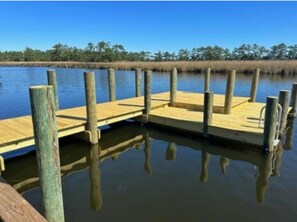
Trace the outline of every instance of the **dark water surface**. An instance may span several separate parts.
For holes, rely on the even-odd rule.
[[[61,140],[60,147],[64,205],[66,221],[235,221],[297,221],[297,174],[296,131],[293,130],[296,125],[291,125],[283,145],[271,155],[264,156],[244,146],[220,141],[208,141],[192,136],[155,128],[147,128],[132,124],[120,124],[103,131],[100,143],[100,160],[91,157],[98,152],[99,147],[90,147],[82,142],[67,138]],[[46,84],[46,68],[30,68],[0,67],[0,119],[30,114],[28,86]],[[40,190],[38,186],[36,160],[33,152],[25,156],[6,160],[6,170],[3,175],[35,208],[42,212]],[[60,104],[61,109],[84,105],[83,69],[56,69]],[[281,89],[291,89],[291,84],[297,80],[290,77],[270,76],[262,75],[259,84],[257,101],[264,102],[267,96],[277,96]],[[116,71],[117,99],[135,96],[134,73],[130,71]],[[178,79],[178,90],[203,92],[203,76],[195,74],[179,74]],[[94,70],[96,74],[97,102],[103,102],[108,100],[107,70]],[[169,75],[165,73],[153,73],[152,93],[169,90]],[[237,74],[235,95],[249,96],[251,76]],[[216,93],[225,93],[226,76],[217,74],[211,76],[211,89]],[[116,148],[118,149],[106,154],[106,149]]]

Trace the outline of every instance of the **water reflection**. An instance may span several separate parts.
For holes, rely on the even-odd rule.
[[[133,152],[138,152],[143,149],[142,153],[144,170],[142,167],[142,173],[152,175],[152,163],[157,161],[154,152],[160,149],[159,143],[166,143],[163,154],[162,160],[176,161],[169,167],[174,167],[175,164],[181,164],[180,159],[177,160],[178,154],[183,154],[185,148],[197,153],[201,153],[200,174],[200,182],[206,183],[208,187],[214,185],[208,184],[209,176],[209,170],[215,170],[220,169],[221,173],[226,176],[224,180],[232,175],[226,172],[230,170],[237,164],[230,164],[232,161],[248,163],[255,167],[257,171],[255,182],[256,195],[255,200],[260,203],[264,202],[270,179],[276,176],[280,176],[280,169],[284,150],[281,146],[274,152],[266,156],[261,154],[261,152],[251,151],[250,147],[241,146],[238,150],[238,144],[222,144],[201,140],[191,138],[187,136],[173,134],[154,129],[154,130],[145,128],[132,124],[120,125],[102,132],[102,137],[100,141],[100,146],[88,146],[87,144],[77,141],[62,140],[60,147],[61,170],[63,178],[73,172],[80,171],[89,167],[89,177],[90,183],[89,190],[90,208],[94,211],[102,210],[104,200],[102,196],[104,180],[101,176],[100,165],[107,159],[117,158],[114,162],[121,161],[123,153]],[[20,157],[16,160],[12,159],[7,161],[6,170],[2,175],[21,193],[28,192],[38,186],[38,174],[36,164],[35,156],[31,154],[24,157]],[[192,157],[193,164],[199,167],[199,161]],[[154,170],[156,174],[160,170],[158,162]],[[243,171],[240,173],[250,175],[250,173]],[[187,159],[183,164],[184,165],[189,164]],[[210,162],[211,158],[219,160]],[[239,186],[242,181],[238,181]],[[179,172],[186,174],[188,172]],[[211,165],[218,165],[214,167]]]
[[[90,154],[88,158],[89,166],[90,189],[90,201],[91,209],[95,211],[99,211],[101,208],[103,203],[102,199],[101,184],[100,180],[101,176],[101,174],[99,166],[99,159],[100,147],[97,143],[96,145],[91,145],[90,150]]]

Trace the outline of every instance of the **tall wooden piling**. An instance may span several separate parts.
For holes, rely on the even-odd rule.
[[[59,110],[59,105],[58,94],[57,85],[56,74],[55,70],[47,70],[47,74],[48,84],[49,85],[53,86],[54,94],[54,98],[56,110]]]
[[[290,105],[292,108],[291,112],[295,117],[297,110],[297,83],[293,83],[292,87]]]
[[[31,108],[35,142],[37,160],[39,172],[40,184],[42,194],[42,198],[46,217],[49,222],[59,222],[64,221],[64,214],[61,181],[60,168],[59,145],[56,121],[53,87],[51,86],[37,86],[29,88],[30,94]]]
[[[210,89],[209,84],[210,86],[210,78],[211,72],[211,68],[207,68],[204,78],[204,91],[209,91]]]
[[[208,130],[209,126],[212,122],[213,106],[213,92],[204,92],[204,104],[203,121],[203,134],[206,138],[208,135]]]
[[[263,151],[267,153],[268,152],[272,152],[273,150],[273,144],[275,136],[276,130],[277,107],[278,105],[278,99],[279,98],[270,96],[271,97],[267,97],[266,104],[265,116],[264,127],[264,132],[263,147]]]
[[[280,130],[282,133],[285,129],[287,121],[287,117],[289,106],[290,95],[290,91],[288,90],[281,90],[279,93],[279,104],[281,105],[282,109],[281,119],[280,126]]]
[[[229,73],[228,74],[227,78],[226,91],[225,97],[224,112],[226,114],[230,114],[231,112],[232,100],[234,91],[235,79],[236,75],[236,71],[234,70],[233,70]]]
[[[136,97],[140,97],[141,95],[141,70],[140,68],[136,68],[135,71],[135,88],[136,92],[135,90]]]
[[[97,117],[96,100],[96,96],[95,77],[94,72],[84,72],[85,93],[86,99],[86,106],[87,118],[86,129],[89,133],[90,135],[90,139],[89,139],[91,144],[97,144],[99,139],[98,133],[97,122]]]
[[[152,72],[149,70],[145,70],[147,71],[144,71],[145,90],[144,95],[144,103],[145,107],[144,114],[149,114],[151,109],[151,86],[152,76]]]
[[[116,99],[115,83],[115,70],[113,69],[108,69],[108,74],[109,90],[109,100],[111,101],[115,101]]]
[[[174,106],[176,101],[177,84],[177,70],[178,69],[174,68],[171,70],[170,77],[170,106]]]
[[[255,70],[254,71],[251,87],[250,96],[250,99],[251,97],[250,102],[254,102],[256,101],[257,91],[259,79],[260,72],[260,68],[258,68]]]

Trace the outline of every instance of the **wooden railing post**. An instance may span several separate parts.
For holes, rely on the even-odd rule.
[[[135,89],[136,91],[135,90],[136,97],[141,97],[141,70],[140,68],[136,68],[135,71]]]
[[[57,222],[64,221],[64,214],[61,181],[60,168],[59,145],[57,128],[55,110],[54,95],[52,86],[35,86],[29,88],[30,94],[31,108],[33,125],[35,142],[37,160],[39,172],[40,184],[42,194],[42,198],[46,217],[49,222]]]
[[[115,83],[115,70],[113,69],[108,69],[108,73],[109,89],[109,100],[111,101],[115,101],[116,99]]]
[[[206,138],[208,135],[208,130],[209,126],[212,122],[213,106],[213,92],[204,92],[204,104],[203,121],[203,134]]]
[[[255,70],[254,71],[251,87],[250,96],[250,102],[254,102],[256,101],[257,91],[259,79],[260,72],[260,68],[258,68]]]
[[[207,68],[204,78],[204,91],[209,91],[210,89],[209,84],[210,86],[210,78],[211,72],[211,68]]]
[[[263,151],[267,153],[268,152],[272,152],[273,150],[273,145],[276,129],[276,117],[278,102],[278,98],[276,97],[268,96],[266,102],[265,118],[264,125],[264,134],[263,147]]]
[[[289,113],[291,113],[295,116],[296,115],[297,107],[297,83],[293,83],[292,87],[290,105],[292,108],[291,112]]]
[[[279,104],[280,104],[282,108],[281,121],[280,126],[280,130],[282,133],[285,129],[287,121],[288,110],[289,108],[290,92],[289,90],[281,90],[279,93]]]
[[[58,93],[57,87],[56,72],[53,70],[47,70],[47,74],[48,84],[49,85],[53,86],[54,94],[54,99],[55,103],[56,111],[59,110],[59,106]]]
[[[86,107],[87,117],[86,130],[90,135],[90,139],[89,139],[91,144],[97,144],[99,140],[98,130],[97,123],[97,115],[96,100],[96,96],[95,77],[94,72],[84,72],[85,91],[86,101]]]
[[[144,71],[145,90],[144,97],[144,103],[145,107],[144,114],[146,114],[146,115],[150,113],[151,109],[151,86],[152,76],[152,72],[149,70],[145,70],[147,71]]]
[[[174,68],[171,70],[170,77],[170,106],[174,106],[176,101],[177,84],[177,70],[178,69]]]
[[[236,71],[234,70],[233,70],[229,73],[228,74],[226,88],[225,101],[224,108],[224,112],[225,114],[229,114],[231,113],[232,101],[234,91],[235,79],[236,75]]]

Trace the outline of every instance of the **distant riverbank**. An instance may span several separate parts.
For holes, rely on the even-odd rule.
[[[60,62],[0,62],[0,66],[18,66],[41,67],[49,67],[72,68],[104,69],[111,68],[122,70],[131,70],[136,68],[147,69],[154,71],[166,72],[170,71],[173,67],[177,68],[179,72],[184,72],[199,73],[203,72],[206,68],[210,67],[212,70],[212,72],[221,73],[225,73],[230,70],[235,69],[239,72],[248,74],[253,72],[255,68],[261,68],[261,73],[266,74],[294,75],[297,75],[297,60],[287,60],[265,61],[261,61],[181,61],[159,62],[150,61],[142,62],[128,62],[124,61],[120,62],[65,62],[66,61]]]

